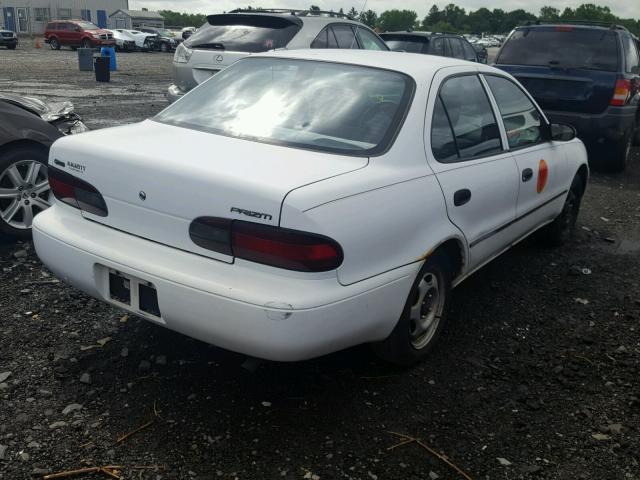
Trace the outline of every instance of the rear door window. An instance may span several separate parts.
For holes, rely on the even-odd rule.
[[[639,55],[633,40],[630,36],[625,36],[622,37],[625,57],[625,69],[626,73],[631,73],[634,67],[638,67],[640,62]]]
[[[326,26],[320,33],[312,43],[311,48],[317,49],[322,48],[337,49],[338,45],[334,35],[333,31],[330,26]]]
[[[373,33],[367,29],[362,27],[357,27],[356,30],[358,39],[360,43],[362,48],[366,50],[370,50],[387,51],[388,47]]]
[[[464,56],[465,60],[472,61],[477,61],[477,55],[475,51],[469,42],[461,40],[462,42],[463,47],[464,51]]]
[[[437,133],[439,139],[438,148],[441,162],[450,162],[473,159],[499,153],[503,151],[499,128],[487,95],[477,75],[465,75],[449,78],[442,84],[439,94],[443,109],[453,134],[457,152],[455,156],[450,152],[450,140],[447,140],[446,131],[442,132],[443,127],[442,112],[434,111],[434,118],[432,122],[432,139],[434,126],[440,129]]]
[[[349,25],[333,25],[332,28],[336,38],[339,49],[358,49],[359,47],[353,28]]]
[[[447,40],[449,40],[449,44],[451,48],[451,56],[455,58],[461,59],[465,59],[465,56],[461,40],[455,37],[451,37]]]
[[[515,83],[505,78],[486,74],[485,78],[497,103],[506,131],[510,150],[537,144],[542,141],[542,116],[536,107],[521,89]]]
[[[431,41],[432,46],[430,53],[434,55],[443,56],[447,55],[446,54],[445,49],[445,39],[441,38],[437,38]]]
[[[618,45],[616,32],[606,29],[584,28],[569,26],[557,26],[546,28],[525,28],[517,30],[511,35],[502,49],[496,63],[501,64],[572,68],[608,71],[618,71]]]
[[[268,51],[273,49],[284,48],[293,38],[301,28],[301,23],[299,19],[293,19],[264,15],[230,14],[220,14],[207,17],[208,22],[184,42],[186,46],[192,48],[220,50],[255,53]]]

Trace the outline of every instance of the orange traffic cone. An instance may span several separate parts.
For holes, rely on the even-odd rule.
[[[42,44],[40,38],[36,37],[35,42],[35,48],[38,49],[42,48]]]

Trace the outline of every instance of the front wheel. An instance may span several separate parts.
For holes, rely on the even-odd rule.
[[[167,44],[163,42],[160,46],[160,51],[164,53],[168,52],[169,49]]]
[[[90,40],[85,38],[86,39],[83,39],[81,44],[82,46],[82,48],[87,48],[85,49],[93,48],[93,46]]]
[[[410,291],[400,318],[390,336],[384,340],[372,345],[376,354],[385,361],[401,366],[410,366],[422,360],[432,349],[439,337],[445,325],[451,293],[451,282],[450,263],[446,255],[441,252],[437,252],[428,259],[422,267]]]
[[[47,150],[29,146],[20,146],[4,152],[0,160],[0,233],[19,239],[26,239],[30,237],[32,224],[34,216],[50,206],[50,188],[48,183],[47,158]]]
[[[15,50],[17,46],[17,44],[13,44],[11,45],[7,45],[7,49],[11,50]]]

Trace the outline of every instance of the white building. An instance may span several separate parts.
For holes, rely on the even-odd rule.
[[[48,21],[58,19],[82,19],[91,21],[101,27],[107,28],[109,16],[118,10],[128,9],[128,0],[0,0],[0,26],[17,32],[21,34],[42,34]]]
[[[137,29],[144,27],[164,28],[164,19],[159,13],[145,10],[132,10],[120,9],[109,15],[108,24],[109,28],[116,29]]]

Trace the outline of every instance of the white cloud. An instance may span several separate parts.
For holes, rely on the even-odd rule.
[[[215,2],[204,0],[130,0],[130,8],[137,9],[144,7],[153,10],[167,9],[177,11],[193,13],[218,13],[249,5],[267,7],[307,8],[312,4],[317,5],[324,10],[338,10],[343,7],[345,11],[353,7],[360,11],[364,4],[364,0],[259,0],[252,1],[246,0],[219,0]],[[484,0],[453,0],[454,3],[468,10],[475,10],[481,7],[498,8],[508,11],[521,8],[535,14],[539,12],[540,6],[551,5],[561,10],[567,7],[574,8],[583,3],[596,3],[603,6],[609,6],[613,13],[624,18],[640,18],[640,0],[567,0],[563,2],[558,2],[551,0],[504,0],[500,2],[488,2]],[[409,9],[418,12],[420,18],[424,17],[431,5],[435,3],[441,8],[452,1],[414,0],[404,0],[400,3],[393,0],[367,0],[366,8],[374,10],[380,13],[385,10],[394,8]]]

